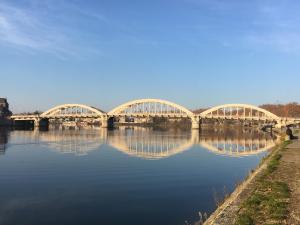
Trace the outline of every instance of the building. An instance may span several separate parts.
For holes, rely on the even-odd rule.
[[[0,98],[0,118],[5,118],[11,116],[12,113],[11,112],[9,109],[9,105],[7,99],[5,98]]]

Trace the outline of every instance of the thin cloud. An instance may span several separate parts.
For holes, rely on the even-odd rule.
[[[223,11],[227,11],[235,9],[247,4],[249,4],[245,1],[237,1],[219,0],[184,0],[184,1],[203,7],[205,7],[211,10],[219,11],[219,12]]]
[[[0,38],[1,42],[11,45],[27,48],[31,50],[40,51],[51,53],[63,59],[68,55],[73,55],[74,53],[69,49],[62,46],[67,40],[66,36],[45,24],[41,23],[42,19],[35,16],[32,12],[22,9],[1,3],[0,6]]]
[[[108,45],[119,44],[125,42],[136,45],[147,45],[156,46],[158,42],[141,33],[140,29],[125,21],[112,20],[102,13],[100,8],[96,10],[90,8],[82,2],[73,2],[62,0],[26,0],[26,7],[14,2],[4,1],[0,3],[0,45],[5,46],[23,53],[34,54],[45,53],[53,55],[58,58],[65,60],[71,58],[84,59],[93,56],[100,56],[102,57],[109,56],[109,52],[105,54],[104,51]]]
[[[18,48],[23,51],[27,49],[29,54],[41,52],[51,54],[61,59],[66,59],[70,57],[74,57],[81,58],[83,54],[91,54],[91,51],[84,52],[84,49],[90,49],[93,47],[88,45],[81,48],[76,39],[76,32],[73,32],[72,27],[68,27],[60,26],[59,21],[64,22],[63,18],[59,18],[55,21],[47,20],[45,15],[51,14],[51,12],[41,13],[42,14],[36,13],[41,5],[31,8],[29,7],[25,9],[17,6],[2,2],[0,5],[0,44],[11,47]],[[105,17],[93,12],[89,13],[88,11],[69,4],[63,6],[68,7],[66,13],[70,12],[84,15],[85,16],[89,15],[92,18],[106,22],[108,21]],[[46,11],[49,10],[49,2],[48,5],[43,5]]]
[[[287,32],[278,31],[278,32],[267,33],[263,34],[261,33],[257,33],[250,35],[246,35],[245,40],[250,43],[250,45],[254,46],[253,45],[262,47],[263,46],[271,48],[284,53],[300,53],[300,33],[298,32],[292,33],[294,32]]]
[[[246,41],[253,46],[263,47],[264,46],[281,52],[288,53],[300,53],[300,29],[298,25],[300,21],[300,17],[298,13],[299,5],[288,4],[290,2],[279,1],[279,4],[275,5],[273,3],[259,5],[258,10],[257,19],[253,20],[254,29],[245,36]]]
[[[299,17],[300,4],[293,1],[286,0],[272,1],[268,0],[258,1],[236,1],[214,0],[182,0],[197,5],[202,10],[209,10],[213,11],[214,21],[204,21],[204,25],[198,23],[197,27],[204,27],[209,34],[217,37],[213,40],[219,43],[226,43],[225,47],[235,46],[252,48],[250,49],[271,50],[286,53],[300,53],[300,15]],[[216,33],[210,32],[216,30],[218,31]]]

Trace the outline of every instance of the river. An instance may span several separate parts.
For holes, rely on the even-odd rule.
[[[225,195],[232,192],[237,184],[247,176],[250,170],[254,169],[268,152],[275,144],[275,140],[268,134],[249,129],[245,130],[236,128],[226,129],[215,129],[198,131],[172,130],[154,130],[150,128],[133,127],[121,128],[113,130],[97,128],[82,129],[76,128],[54,129],[46,131],[11,131],[1,130],[0,139],[0,225],[52,225],[56,224],[71,225],[100,225],[181,225],[198,220],[199,212],[211,214]]]

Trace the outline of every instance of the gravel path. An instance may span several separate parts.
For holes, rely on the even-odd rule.
[[[282,159],[276,173],[279,179],[287,183],[291,190],[291,198],[289,206],[289,214],[287,222],[288,225],[300,225],[300,141],[298,140],[287,146],[287,150],[282,153]]]

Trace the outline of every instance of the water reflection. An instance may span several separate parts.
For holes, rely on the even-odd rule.
[[[5,153],[6,145],[8,141],[8,131],[3,129],[0,129],[0,154],[4,154]]]
[[[274,147],[277,142],[277,138],[272,136],[268,133],[250,129],[246,130],[232,129],[219,129],[221,130],[207,131],[203,131],[200,137],[199,141],[199,145],[206,149],[215,153],[230,156],[235,156],[237,157],[253,155],[266,151]]]
[[[194,131],[173,130],[161,131],[146,128],[132,127],[113,130],[101,129],[51,129],[47,131],[14,131],[1,133],[1,143],[5,143],[6,157],[0,157],[0,225],[17,225],[21,224],[40,225],[65,224],[82,225],[89,221],[90,225],[99,224],[112,225],[119,224],[130,225],[139,224],[150,225],[154,224],[161,225],[169,224],[182,225],[187,218],[191,221],[196,221],[196,212],[205,212],[210,213],[215,210],[214,190],[218,195],[223,192],[225,186],[229,194],[234,190],[235,184],[243,180],[250,170],[256,167],[265,154],[259,154],[254,157],[242,157],[266,151],[276,143],[269,134],[251,130],[225,129]],[[70,153],[70,157],[55,153]],[[85,157],[73,157],[74,154]],[[234,157],[219,157],[219,154],[226,156]]]
[[[72,153],[78,156],[86,155],[91,151],[98,150],[101,145],[106,142],[104,137],[106,133],[105,129],[94,130],[84,129],[80,130],[76,129],[66,129],[68,130],[60,129],[52,129],[54,130],[44,131],[35,130],[33,131],[15,131],[11,133],[10,138],[10,144],[13,145],[36,144],[43,146],[61,153]]]
[[[172,131],[155,131],[149,128],[133,127],[129,128],[124,128],[116,130],[109,130],[100,128],[96,129],[69,129],[65,130],[61,129],[57,130],[55,129],[43,132],[38,130],[30,131],[15,131],[10,134],[10,145],[37,144],[62,153],[72,153],[79,156],[88,154],[90,151],[99,150],[102,144],[108,145],[128,155],[145,159],[163,159],[181,153],[190,149],[194,146],[200,146],[216,154],[238,157],[253,155],[266,151],[275,146],[276,140],[270,134],[254,130],[223,129],[211,130],[202,130],[199,134],[199,130],[189,131],[174,130]],[[5,139],[1,137],[6,144]]]
[[[135,129],[126,129],[114,131],[108,133],[107,143],[111,146],[120,151],[131,156],[140,157],[146,159],[160,159],[172,156],[185,151],[192,147],[194,143],[193,137],[190,132],[182,132],[178,131],[172,132],[154,131],[149,129],[141,128],[137,128]],[[197,131],[197,136],[199,133]]]

